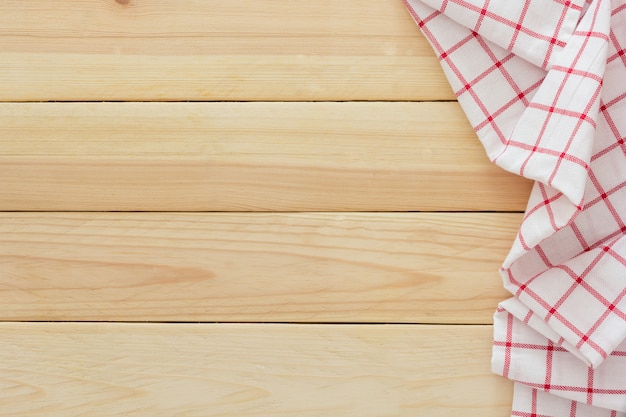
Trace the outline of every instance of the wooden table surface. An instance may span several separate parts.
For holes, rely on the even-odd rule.
[[[497,271],[516,234],[531,184],[492,165],[456,102],[433,53],[399,0],[360,0],[297,2],[285,0],[75,0],[68,2],[2,0],[0,4],[0,415],[13,417],[134,416],[421,416],[506,417],[510,412],[511,383],[490,373],[491,322],[497,302],[508,297]]]

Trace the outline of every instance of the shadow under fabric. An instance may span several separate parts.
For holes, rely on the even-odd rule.
[[[535,181],[518,235],[501,269],[504,285],[514,296],[499,305],[494,317],[493,372],[515,381],[512,416],[591,417],[626,416],[626,33],[626,0],[405,0],[408,10],[434,49],[459,102],[492,161],[507,170]]]

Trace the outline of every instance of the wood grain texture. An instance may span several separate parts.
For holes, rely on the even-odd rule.
[[[526,180],[504,171],[490,163],[457,103],[357,103],[0,103],[0,210],[165,211],[400,211],[493,210],[520,211],[524,209],[531,184]]]
[[[491,323],[496,304],[510,295],[502,287],[497,270],[514,237],[521,218],[521,214],[375,213],[228,214],[106,213],[0,213],[0,320],[183,321],[318,322]]]
[[[0,5],[0,100],[11,101],[68,100],[123,100],[156,101],[185,100],[306,100],[438,100],[454,98],[433,52],[414,24],[401,1],[377,0],[360,0],[296,2],[288,0],[189,0],[185,1],[153,0],[74,0],[70,2],[3,0]]]
[[[511,383],[489,373],[489,360],[492,330],[490,326],[344,325],[199,325],[65,324],[0,323],[0,399],[2,416],[56,417],[103,416],[276,416],[311,417],[315,416],[360,417],[396,416],[463,417],[500,417],[507,415],[512,388]]]
[[[497,302],[508,296],[496,271],[512,241],[522,214],[475,211],[522,211],[532,184],[492,166],[457,104],[414,101],[455,100],[434,54],[399,0],[360,0],[297,2],[285,0],[74,0],[66,2],[2,0],[0,8],[0,417],[158,416],[359,416],[500,417],[510,414],[511,383],[489,372],[492,314]],[[445,213],[415,213],[410,211],[449,211]]]

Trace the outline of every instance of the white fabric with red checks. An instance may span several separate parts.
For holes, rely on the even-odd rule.
[[[499,305],[494,321],[494,342],[492,366],[495,372],[516,381],[512,416],[539,417],[626,416],[626,143],[626,0],[406,0],[409,11],[435,50],[460,103],[492,161],[507,170],[536,181],[518,235],[501,269],[505,287],[515,296]]]

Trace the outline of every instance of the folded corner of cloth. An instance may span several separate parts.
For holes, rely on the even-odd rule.
[[[502,0],[405,0],[408,10],[436,52],[456,96],[491,160],[506,170],[536,180],[515,242],[501,269],[504,285],[515,296],[499,306],[494,324],[494,371],[531,387],[531,397],[569,399],[561,404],[576,402],[626,413],[626,188],[626,0],[525,0],[517,2]],[[591,414],[581,411],[561,415],[582,416]]]
[[[523,384],[514,383],[514,398],[511,415],[518,417],[522,416],[553,417],[563,416],[574,417],[626,417],[626,413],[620,412],[616,410],[594,407],[585,403],[554,396],[539,389],[533,388]]]
[[[535,415],[554,416],[568,415],[597,417],[602,413],[582,413],[592,408],[581,407],[585,404],[615,412],[610,416],[626,416],[626,353],[626,343],[623,343],[607,357],[602,366],[596,368],[587,365],[577,350],[543,322],[541,318],[514,298],[501,302],[494,316],[494,337],[492,363],[493,372],[515,381],[516,388],[514,398],[518,408],[522,402],[517,397],[517,389],[525,386],[525,393],[531,389],[551,396],[542,395],[544,404],[548,404],[552,395],[554,403],[572,407],[572,403],[579,403],[579,414],[535,412]]]
[[[600,107],[600,92],[606,65],[609,41],[610,0],[600,0],[596,11],[582,15],[584,0],[572,1],[539,0],[514,2],[500,1],[487,2],[475,0],[407,0],[408,8],[436,52],[459,101],[491,160],[506,170],[540,182],[562,194],[577,210],[582,208]]]

